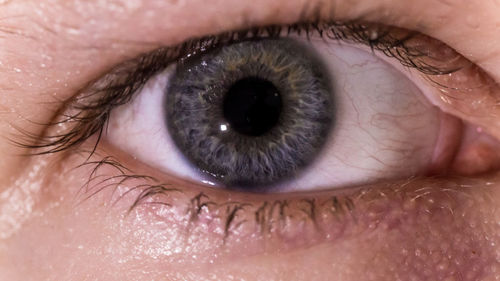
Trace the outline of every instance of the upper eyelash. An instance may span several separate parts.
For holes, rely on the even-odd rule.
[[[69,129],[63,133],[48,134],[40,136],[19,129],[23,136],[22,141],[11,141],[17,145],[31,150],[29,155],[39,155],[56,153],[64,151],[80,145],[93,135],[97,135],[97,139],[89,158],[95,151],[99,143],[112,110],[118,106],[127,104],[146,82],[153,76],[173,63],[181,63],[187,58],[201,54],[216,48],[241,41],[262,38],[273,38],[294,35],[304,35],[308,38],[315,33],[325,40],[330,40],[367,45],[374,51],[379,51],[389,57],[397,59],[404,67],[413,68],[426,75],[440,75],[452,73],[460,68],[442,68],[429,64],[424,59],[429,57],[425,52],[415,47],[408,46],[407,43],[420,33],[407,31],[397,36],[392,33],[394,28],[381,25],[352,22],[347,23],[337,22],[314,22],[312,23],[300,23],[284,26],[276,25],[265,27],[252,28],[189,40],[177,46],[161,48],[149,53],[127,61],[113,68],[109,73],[93,82],[73,99],[65,102],[66,106],[64,113],[54,122],[44,125],[48,128],[61,125],[67,125]]]

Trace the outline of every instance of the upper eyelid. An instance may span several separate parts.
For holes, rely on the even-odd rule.
[[[161,48],[122,63],[116,66],[108,73],[92,82],[82,91],[66,102],[64,113],[57,121],[45,125],[49,127],[62,124],[70,125],[69,131],[64,134],[48,134],[38,137],[26,135],[26,140],[15,144],[32,150],[32,155],[49,154],[63,151],[77,146],[93,135],[98,134],[97,142],[94,147],[94,151],[102,134],[109,116],[113,108],[128,103],[147,80],[172,63],[179,62],[188,57],[215,48],[243,40],[250,40],[254,38],[263,38],[295,35],[304,35],[308,37],[314,34],[319,35],[326,40],[331,40],[366,45],[374,51],[379,51],[390,57],[397,59],[403,66],[416,69],[426,76],[440,75],[454,72],[460,69],[455,66],[449,67],[445,62],[437,60],[441,66],[429,64],[426,59],[436,60],[428,56],[425,51],[407,44],[419,36],[424,36],[419,33],[382,25],[366,23],[350,22],[319,22],[315,23],[299,23],[285,26],[279,25],[228,32],[218,35],[188,40],[176,46]]]

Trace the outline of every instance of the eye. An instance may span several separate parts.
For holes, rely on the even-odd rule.
[[[113,110],[104,139],[140,161],[174,176],[197,183],[249,191],[282,192],[349,186],[430,174],[436,171],[449,171],[460,144],[456,139],[462,134],[464,124],[431,103],[427,97],[426,88],[418,85],[408,69],[395,67],[382,59],[383,54],[358,43],[341,44],[336,40],[326,39],[322,29],[306,33],[288,32],[246,35],[240,32],[237,39],[213,46],[202,40],[196,42],[199,46],[151,78],[134,95],[133,101]],[[408,54],[400,54],[400,61],[407,59],[417,50],[406,47]],[[417,67],[422,72],[431,72],[432,68],[424,62]],[[369,35],[374,44],[379,35],[375,32]],[[433,70],[442,75],[444,70]]]

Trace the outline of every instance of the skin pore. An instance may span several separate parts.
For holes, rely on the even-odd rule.
[[[212,190],[176,179],[154,170],[104,142],[89,161],[103,164],[78,166],[86,160],[88,154],[72,151],[35,157],[21,157],[30,150],[12,144],[12,138],[19,135],[19,128],[36,136],[45,135],[48,123],[61,113],[61,103],[121,62],[162,46],[172,46],[190,38],[253,26],[293,23],[310,15],[346,20],[361,18],[373,22],[415,30],[441,41],[481,68],[491,81],[500,81],[500,2],[495,0],[479,1],[445,0],[404,1],[388,0],[322,1],[231,1],[227,0],[207,1],[124,0],[120,1],[23,1],[3,1],[0,5],[0,136],[0,252],[0,276],[2,280],[346,280],[498,280],[500,266],[500,179],[496,172],[470,178],[416,179],[386,183],[352,190],[290,195],[244,194],[219,190]],[[142,190],[134,190],[118,202],[112,189],[106,189],[84,200],[88,195],[82,188],[90,179],[121,174],[116,165],[100,161],[109,154],[136,175],[152,176],[182,192],[161,193],[157,199],[189,207],[179,208],[140,206],[127,215],[127,211]],[[474,90],[474,95],[439,104],[447,111],[483,129],[496,138],[500,137],[496,101],[500,92],[493,87],[486,93]],[[126,176],[118,193],[142,184],[156,184],[153,179]],[[287,227],[292,230],[279,237],[274,234],[281,220],[295,218]],[[92,150],[95,137],[82,145],[81,150]],[[267,235],[250,235],[255,227]],[[287,206],[282,216],[279,209],[285,202]],[[477,153],[471,159],[480,159],[484,154]],[[205,223],[215,217],[213,227]]]

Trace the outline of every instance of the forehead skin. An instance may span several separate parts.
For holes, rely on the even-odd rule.
[[[19,232],[10,245],[0,242],[0,272],[24,264],[50,277],[50,270],[66,270],[69,266],[78,276],[65,275],[65,280],[92,280],[101,273],[103,278],[121,274],[125,276],[143,276],[150,273],[149,278],[168,276],[172,279],[194,279],[208,272],[217,278],[244,273],[255,280],[255,272],[273,278],[287,280],[297,278],[303,279],[358,280],[360,276],[377,280],[418,280],[419,276],[465,268],[468,275],[454,275],[448,280],[476,280],[481,276],[494,281],[498,271],[499,235],[498,219],[500,198],[497,178],[473,183],[483,187],[488,186],[490,191],[469,191],[464,200],[456,202],[451,199],[425,197],[430,205],[432,200],[449,200],[452,208],[440,210],[441,217],[425,216],[425,207],[421,213],[410,212],[413,224],[405,228],[399,226],[395,219],[383,229],[371,234],[285,254],[276,253],[228,262],[220,267],[189,267],[176,274],[173,266],[153,259],[138,260],[122,267],[111,253],[95,253],[72,260],[77,254],[76,243],[82,243],[83,247],[96,247],[113,245],[124,253],[136,242],[117,231],[117,226],[111,225],[119,215],[102,209],[98,203],[91,203],[73,215],[71,204],[53,209],[42,219],[35,216]],[[225,0],[135,0],[111,1],[22,0],[16,1],[0,1],[0,94],[0,136],[14,135],[16,125],[39,135],[43,129],[25,120],[35,120],[42,123],[50,121],[60,105],[49,102],[68,98],[89,81],[101,75],[118,62],[161,45],[172,45],[191,37],[249,26],[276,23],[289,23],[315,11],[320,2],[304,0],[257,0],[247,1]],[[500,81],[500,3],[496,0],[473,1],[463,0],[365,0],[323,1],[321,12],[335,15],[337,19],[361,18],[420,31],[446,43],[480,66],[496,80]],[[0,192],[19,180],[18,175],[22,174],[25,161],[6,139],[0,139]],[[54,181],[56,190],[64,190],[66,182]],[[325,279],[320,269],[326,268],[334,275]],[[400,211],[413,209],[409,199]],[[122,239],[105,244],[100,239]],[[458,259],[445,259],[446,253]],[[38,260],[39,256],[54,260]],[[0,200],[0,220],[3,211]],[[69,224],[76,232],[68,231]],[[408,189],[418,190],[418,185]],[[399,219],[402,214],[392,214]]]

